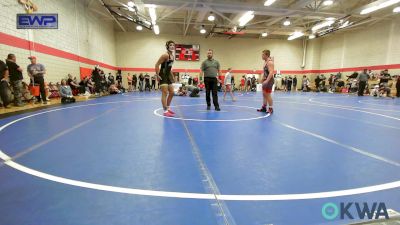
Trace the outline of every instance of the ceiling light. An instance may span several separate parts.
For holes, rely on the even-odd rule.
[[[143,30],[143,27],[141,25],[137,25],[136,29],[139,31]]]
[[[339,28],[343,28],[347,27],[350,23],[351,22],[347,21],[346,22],[342,24]]]
[[[131,12],[135,12],[135,9],[132,7],[128,7],[128,10]]]
[[[152,24],[152,23],[146,20],[145,20],[142,22],[149,26],[153,25]]]
[[[326,21],[318,24],[313,27],[312,26],[312,31],[314,32],[322,28],[332,25],[332,24],[336,22],[331,20],[330,21]]]
[[[213,13],[210,13],[209,17],[208,15],[208,20],[210,21],[214,21],[215,19],[215,15],[214,17]]]
[[[333,0],[325,0],[323,3],[323,5],[328,6],[333,4]]]
[[[273,4],[276,0],[266,0],[264,4],[264,6],[269,6]]]
[[[260,35],[263,37],[267,37],[268,35],[268,33],[266,32],[264,32]]]
[[[157,35],[161,34],[160,33],[159,26],[158,25],[154,25],[153,30],[154,28],[154,33]]]
[[[201,34],[205,34],[206,32],[205,27],[204,29],[204,25],[202,25],[202,27],[200,31]]]
[[[289,41],[292,40],[296,39],[300,37],[304,36],[304,33],[300,32],[296,32],[298,31],[294,32],[291,36],[290,35],[288,39]]]
[[[136,4],[132,1],[130,1],[127,3],[128,7],[129,7],[133,8],[135,5]]]
[[[310,34],[312,35],[309,35],[309,39],[314,39],[316,36],[314,34]]]
[[[291,23],[288,17],[287,17],[283,24],[285,26],[289,26]]]
[[[239,20],[239,26],[244,26],[250,21],[254,18],[254,11],[249,11],[245,13]]]
[[[377,5],[373,6],[367,8],[362,10],[360,13],[361,15],[368,14],[370,13],[381,9],[398,3],[400,2],[400,0],[389,0],[385,1]]]
[[[157,19],[156,11],[155,7],[156,9],[155,5],[150,5],[149,7],[148,5],[149,11],[149,13],[152,23],[155,24]]]
[[[397,7],[393,9],[394,14],[395,13],[399,13],[400,11],[400,7]]]
[[[333,21],[337,19],[333,17],[329,17],[325,19],[328,21]]]

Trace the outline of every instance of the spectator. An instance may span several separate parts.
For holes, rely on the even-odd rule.
[[[342,78],[342,73],[340,72],[339,71],[336,75],[336,80],[338,80]]]
[[[72,91],[73,95],[77,95],[81,93],[85,93],[83,92],[82,91],[80,85],[74,80],[76,79],[73,79],[71,74],[68,74],[67,86],[68,85],[69,85]]]
[[[381,93],[386,93],[387,97],[391,97],[391,91],[389,85],[389,80],[392,80],[391,75],[389,74],[387,69],[383,71],[379,77],[380,79],[379,86],[380,84],[380,89]]]
[[[317,77],[319,77],[320,81],[322,84],[323,85],[325,86],[326,84],[326,78],[324,74],[321,74]]]
[[[337,76],[333,74],[331,74],[329,80],[329,86],[330,84],[329,92],[332,93],[336,92],[336,88]],[[356,73],[357,75],[358,77],[358,73]]]
[[[345,86],[345,82],[341,80],[338,80],[338,82],[337,86],[341,88],[343,88]]]
[[[251,89],[251,76],[247,76],[246,81],[246,92],[249,92]]]
[[[287,91],[287,77],[288,79],[287,75],[286,77],[282,79],[283,90],[286,91]]]
[[[115,78],[114,77],[110,72],[108,76],[108,82],[111,84],[109,85],[114,84],[115,84]]]
[[[231,96],[232,101],[236,101],[236,100],[233,94],[232,89],[232,81],[231,81],[233,76],[232,75],[232,69],[230,68],[228,68],[228,72],[225,74],[224,83],[225,88],[224,91],[224,95],[223,99],[225,102],[227,92],[229,92],[229,93]]]
[[[347,76],[347,81],[349,81],[351,79],[356,79],[358,76],[358,72],[355,71],[354,73],[349,76]]]
[[[397,91],[396,96],[399,97],[400,97],[400,75],[397,76],[396,85],[396,93]]]
[[[132,91],[132,75],[131,77],[130,73],[128,73],[127,78],[128,88],[128,92]]]
[[[9,73],[8,69],[7,64],[0,60],[0,95],[3,107],[6,108],[10,108],[9,105],[12,101],[11,94],[11,90],[10,92],[8,81],[9,77]]]
[[[18,65],[16,63],[16,57],[14,54],[10,54],[7,56],[6,63],[8,68],[9,74],[9,78],[10,84],[13,90],[14,98],[14,105],[20,107],[25,106],[22,102],[22,93],[21,95],[22,89],[22,83],[23,77],[22,73],[23,69]]]
[[[202,92],[204,90],[205,86],[204,82],[201,82],[198,86],[198,87]]]
[[[291,76],[289,76],[287,80],[287,88],[288,92],[291,92],[292,85],[293,81]]]
[[[186,72],[183,76],[182,74],[182,84],[183,82],[186,86],[188,84],[189,76]]]
[[[302,85],[302,91],[305,92],[309,92],[310,90],[310,86],[309,88],[310,82],[306,75],[303,76]]]
[[[43,104],[47,104],[47,100],[46,95],[44,80],[44,75],[46,74],[46,70],[44,66],[44,65],[37,63],[37,59],[35,56],[31,56],[27,59],[30,59],[31,63],[27,68],[28,73],[32,80],[31,81],[33,85],[34,85],[38,84],[40,88],[40,93],[38,97],[37,95],[37,100],[39,100],[35,103],[40,103],[42,99],[43,103]]]
[[[367,82],[369,78],[369,76],[367,72],[367,69],[364,69],[364,71],[358,75],[357,79],[358,81],[358,96],[363,96],[364,94],[365,88],[367,84]]]
[[[111,84],[113,85],[110,85],[109,89],[109,93],[113,95],[116,94],[120,94],[121,92],[117,87],[115,84]]]
[[[90,82],[88,77],[85,77],[79,84],[80,87],[82,91],[81,93],[83,92],[84,94],[82,95],[86,96],[90,96]]]
[[[175,73],[173,73],[173,78],[174,76],[175,83],[180,83],[180,79],[179,72]]]
[[[70,85],[67,85],[67,83],[64,78],[61,82],[60,91],[61,99],[61,103],[65,104],[66,103],[74,103],[76,101],[75,98],[73,98],[72,90]]]
[[[282,77],[281,82],[281,88],[282,90],[286,91],[286,79]]]
[[[193,85],[196,86],[199,84],[199,80],[196,76],[194,79],[193,77]]]
[[[139,78],[139,91],[142,92],[144,87],[144,77],[142,73],[140,73]]]
[[[391,90],[385,83],[381,83],[379,86],[379,97],[383,96],[385,93],[387,97],[391,97]]]
[[[101,90],[101,83],[100,68],[99,70],[98,66],[95,66],[95,68],[92,72],[92,77],[91,75],[93,82],[94,80],[95,86],[95,94],[98,95],[100,94]]]
[[[317,90],[315,91],[320,92],[320,87],[319,89],[320,85],[320,81],[321,83],[320,76],[317,76],[314,81],[315,83],[315,85],[317,89]]]
[[[368,74],[370,78],[370,79],[375,80],[376,79],[376,75],[371,69],[370,71],[369,69]]]
[[[349,91],[350,93],[354,93],[358,91],[358,84],[357,79],[351,79],[349,85],[350,83]]]
[[[122,85],[122,76],[120,72],[119,71],[116,75],[117,85],[118,86]]]
[[[293,81],[293,87],[296,92],[297,90],[297,76],[294,76]]]
[[[59,91],[56,85],[54,85],[51,81],[48,86],[49,88],[50,95],[49,98],[56,98],[60,97]]]
[[[192,85],[193,84],[193,80],[192,76],[189,76],[188,83],[188,85]]]
[[[118,84],[120,85],[116,85],[117,89],[121,92],[119,93],[125,93],[126,91],[126,90],[122,85],[122,83]]]
[[[137,77],[135,73],[132,78],[132,82],[133,90],[136,91],[137,83]]]
[[[232,76],[231,83],[232,87],[232,91],[238,90],[235,88],[235,79],[233,75]]]
[[[187,85],[189,86],[186,86],[186,88],[188,91],[189,92],[190,92],[189,96],[192,97],[200,97],[199,92],[200,91],[199,88],[196,87],[191,85]]]
[[[179,88],[175,94],[177,96],[187,96],[187,92],[186,88],[181,86],[180,88],[179,86]]]
[[[316,83],[317,92],[325,92],[327,91],[326,84],[326,78],[324,74],[320,74],[319,77],[318,75],[315,81]]]
[[[370,91],[370,95],[376,97],[380,97],[380,94],[379,85],[375,85],[371,92]]]
[[[146,90],[151,91],[150,79],[151,79],[149,75],[147,73],[144,78],[145,78],[145,92]]]
[[[240,85],[240,91],[242,91],[242,93],[245,89],[245,76],[243,75],[240,82],[241,82]]]
[[[379,84],[385,83],[388,84],[389,80],[392,80],[391,75],[389,74],[387,69],[383,71],[380,76],[379,75],[380,80]]]
[[[151,88],[152,90],[156,90],[156,88],[155,88],[157,76],[155,75],[154,74],[151,78]]]
[[[104,71],[101,71],[101,78],[100,82],[101,84],[101,88],[102,92],[106,93],[108,88],[111,84],[108,83]]]
[[[36,97],[32,96],[30,91],[29,88],[28,84],[26,82],[22,82],[22,92],[21,90],[22,98],[26,101],[31,102],[31,101],[33,102],[35,98]]]
[[[257,82],[257,78],[256,80],[255,75],[253,75],[253,77],[251,79],[251,87],[252,91],[256,91]]]
[[[94,84],[92,80],[93,79],[88,77],[87,86],[89,90],[90,95],[91,94],[94,94],[94,88],[95,90]]]

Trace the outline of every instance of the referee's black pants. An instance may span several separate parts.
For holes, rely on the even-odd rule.
[[[218,98],[218,94],[217,90],[218,86],[218,82],[217,78],[205,77],[204,79],[206,91],[206,98],[207,106],[211,106],[211,103],[210,92],[212,92],[213,103],[215,108],[219,108]]]

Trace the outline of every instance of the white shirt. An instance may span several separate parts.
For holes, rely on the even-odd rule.
[[[232,76],[230,72],[227,72],[225,75],[225,77],[224,84],[227,85],[229,84],[230,85],[232,80]]]

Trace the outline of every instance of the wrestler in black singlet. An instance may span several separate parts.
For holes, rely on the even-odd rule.
[[[274,83],[274,78],[272,77],[269,81],[268,83],[264,82],[263,82],[262,86],[263,90],[272,90]],[[267,62],[264,67],[264,81],[266,81],[269,75],[269,71],[268,64]]]
[[[160,85],[168,85],[172,84],[173,78],[171,72],[172,66],[174,62],[174,59],[171,59],[171,55],[169,53],[169,59],[161,64],[161,68],[159,74],[160,78],[161,76]]]

